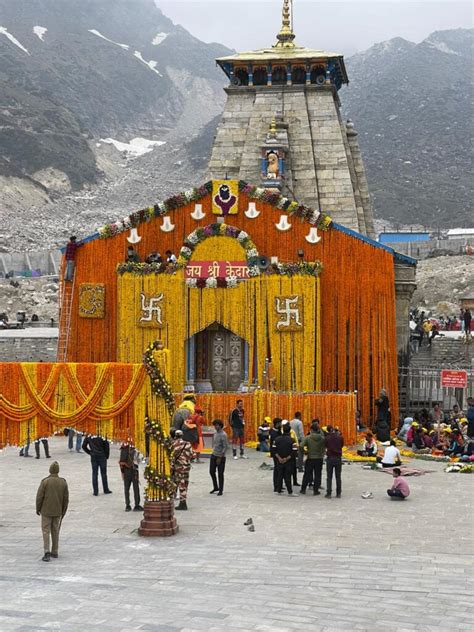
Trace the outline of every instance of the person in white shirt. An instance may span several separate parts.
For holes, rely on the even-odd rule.
[[[301,419],[301,412],[295,412],[294,417],[290,422],[290,426],[296,435],[298,443],[297,462],[298,472],[304,472],[303,466],[304,458],[303,452],[300,446],[305,436],[303,423]]]
[[[399,450],[397,449],[395,440],[392,439],[389,446],[385,449],[383,459],[382,457],[381,463],[383,467],[392,467],[401,465],[401,456]]]

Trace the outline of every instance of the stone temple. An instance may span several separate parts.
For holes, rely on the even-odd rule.
[[[230,79],[230,85],[226,88],[227,102],[217,133],[209,166],[210,176],[214,179],[238,179],[256,183],[265,178],[266,166],[265,153],[273,147],[277,148],[282,174],[282,193],[320,211],[330,213],[334,220],[353,230],[374,238],[373,212],[356,132],[351,122],[344,123],[341,116],[338,92],[343,85],[349,82],[342,55],[298,46],[290,22],[289,1],[284,0],[282,26],[274,46],[220,58],[216,61]]]

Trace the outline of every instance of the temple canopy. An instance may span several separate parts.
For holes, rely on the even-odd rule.
[[[272,47],[239,53],[233,55],[217,58],[217,62],[229,78],[232,84],[245,86],[285,84],[290,85],[297,83],[323,85],[329,83],[335,85],[338,90],[344,84],[349,82],[342,54],[304,47],[296,45],[294,41],[295,37],[291,24],[289,0],[284,0],[281,29],[276,37],[277,41]]]

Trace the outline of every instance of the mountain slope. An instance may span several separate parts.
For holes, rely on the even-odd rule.
[[[473,30],[459,29],[434,33],[418,45],[398,38],[374,46],[349,58],[347,64],[351,85],[341,93],[344,114],[354,120],[367,170],[370,191],[374,196],[376,215],[396,223],[419,223],[434,227],[463,226],[472,225],[472,154],[470,142],[474,130],[472,120],[472,66]]]
[[[35,180],[41,170],[52,168],[64,173],[73,187],[94,181],[98,174],[92,140],[110,136],[126,142],[135,136],[179,141],[193,135],[221,110],[224,97],[222,90],[223,78],[215,67],[214,57],[229,52],[224,46],[204,44],[165,17],[151,0],[0,0],[0,124],[2,132],[0,154],[0,176],[24,176]]]

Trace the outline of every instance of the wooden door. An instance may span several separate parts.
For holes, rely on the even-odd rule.
[[[211,380],[214,391],[237,391],[242,382],[244,373],[243,360],[243,343],[242,339],[223,327],[219,327],[218,330],[213,332],[210,352],[211,358]]]

